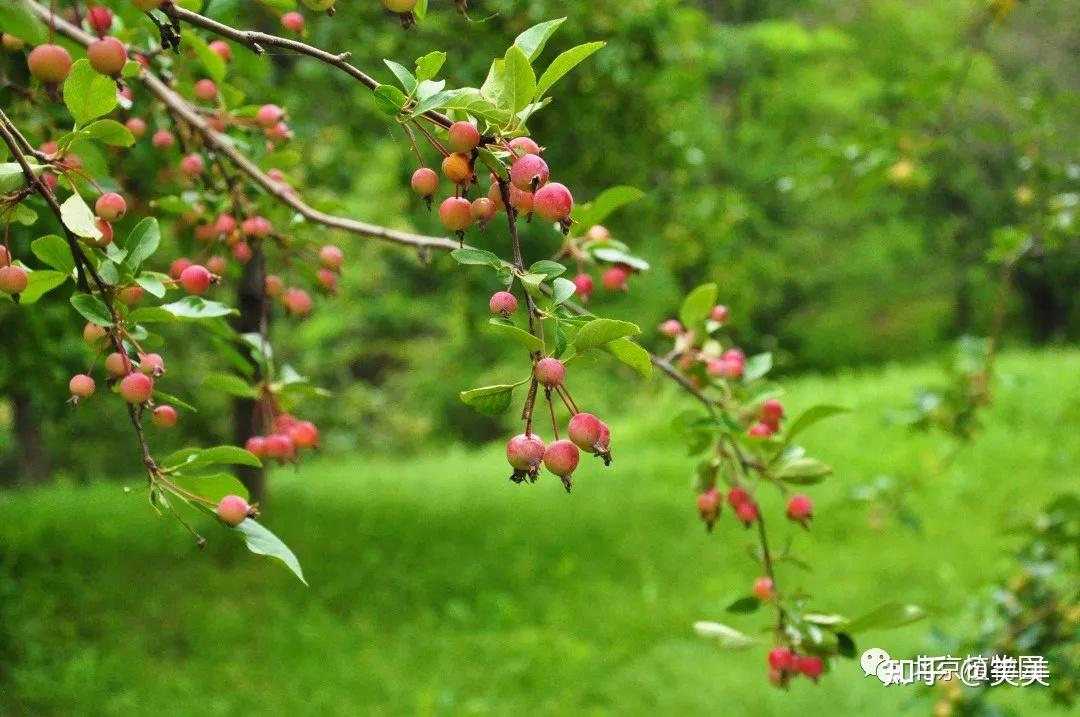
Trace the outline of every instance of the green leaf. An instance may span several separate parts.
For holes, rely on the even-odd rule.
[[[511,340],[525,348],[531,353],[543,350],[543,343],[539,338],[520,328],[507,320],[496,318],[492,318],[489,322],[490,326],[505,338]]]
[[[485,120],[489,125],[501,128],[510,122],[513,116],[512,112],[500,108],[474,88],[463,89],[441,92],[420,102],[412,110],[413,115],[417,115],[429,110],[441,108],[447,111],[460,111],[477,118]]]
[[[384,84],[379,86],[374,92],[374,97],[377,108],[385,114],[393,117],[400,113],[407,102],[408,99],[404,93],[396,87]]]
[[[45,27],[33,14],[24,2],[12,1],[0,2],[0,27],[5,33],[9,33],[21,39],[29,45],[38,45],[46,43],[48,39],[45,31]]]
[[[175,476],[175,483],[180,486],[192,492],[216,503],[228,495],[238,495],[246,500],[250,500],[250,495],[246,487],[233,475],[226,473],[215,473],[207,475],[185,476]]]
[[[182,34],[182,40],[192,48],[210,79],[219,84],[225,79],[226,71],[226,61],[210,48],[207,42],[194,32],[185,30]]]
[[[610,319],[595,319],[582,326],[571,344],[580,352],[602,346],[623,337],[637,335],[642,332],[637,325],[629,322]]]
[[[576,286],[572,281],[558,276],[553,282],[552,300],[555,305],[561,304],[573,297],[576,290]]]
[[[84,128],[88,136],[111,146],[129,147],[135,144],[135,138],[125,125],[111,119],[102,119],[91,123]]]
[[[459,264],[468,265],[487,265],[493,268],[498,269],[503,265],[498,256],[489,251],[479,249],[465,248],[460,248],[452,251],[451,255]]]
[[[548,41],[553,34],[566,19],[566,17],[540,23],[531,27],[518,35],[513,44],[521,50],[530,62],[535,60],[542,52]]]
[[[164,296],[166,292],[166,287],[162,281],[157,275],[144,273],[135,279],[136,283],[149,293],[155,297],[160,298]]]
[[[497,104],[516,113],[522,110],[530,104],[536,90],[536,78],[528,57],[518,46],[510,47],[505,55],[506,67],[505,83],[504,91],[511,104],[507,105]]]
[[[8,193],[13,192],[26,186],[26,178],[21,165],[16,162],[0,163],[0,193]],[[34,173],[39,175],[44,170],[44,166],[31,164],[31,169]]]
[[[186,410],[195,413],[199,413],[196,407],[174,395],[155,389],[153,392],[153,398],[159,403],[169,404],[180,407]]]
[[[92,211],[79,194],[75,192],[66,199],[61,206],[61,217],[66,227],[77,236],[95,240],[100,239],[103,235],[96,225],[96,219]]]
[[[624,206],[646,197],[646,193],[636,187],[621,185],[609,188],[603,192],[592,201],[575,207],[575,217],[580,224],[583,230],[587,230],[590,226],[601,223],[615,211]]]
[[[20,294],[20,303],[26,305],[36,303],[41,297],[62,285],[71,277],[70,273],[48,270],[29,271],[27,286]]]
[[[262,463],[258,458],[248,451],[240,447],[228,445],[222,445],[205,449],[191,448],[182,449],[171,454],[164,460],[164,465],[171,470],[186,471],[211,465],[227,464],[254,467],[261,467]]]
[[[560,276],[566,272],[566,267],[562,263],[550,260],[541,260],[534,263],[528,270],[530,274],[542,274],[546,280],[551,280],[556,277]]]
[[[259,390],[239,377],[231,374],[212,374],[204,379],[203,386],[236,397],[255,399],[259,396]]]
[[[891,629],[903,626],[921,619],[925,616],[925,611],[917,605],[891,602],[872,610],[865,614],[852,620],[845,628],[845,632],[853,634],[870,629]]]
[[[79,293],[71,296],[70,302],[75,309],[85,318],[90,322],[102,327],[109,327],[113,325],[109,311],[106,305],[98,297],[88,294]]]
[[[492,416],[498,415],[509,407],[515,385],[494,385],[486,387],[463,391],[459,394],[460,400],[473,408],[483,415]]]
[[[798,434],[820,421],[830,417],[850,412],[849,408],[833,405],[819,404],[809,408],[797,417],[788,427],[784,436],[787,442],[792,441]]]
[[[388,59],[383,59],[384,62],[401,84],[407,94],[411,96],[416,90],[418,82],[417,78],[406,68],[398,63]]]
[[[718,289],[715,283],[707,283],[697,287],[687,295],[680,308],[680,319],[682,323],[688,330],[692,330],[696,327],[703,325],[716,303]]]
[[[754,612],[761,606],[762,602],[757,596],[746,596],[733,601],[726,609],[727,612],[738,614],[749,614]]]
[[[757,640],[729,626],[714,622],[704,621],[694,622],[693,628],[699,636],[717,640],[721,646],[730,649],[744,649],[758,645]]]
[[[596,259],[614,264],[621,263],[641,271],[646,271],[651,268],[648,262],[618,249],[610,247],[599,247],[590,249],[590,252]]]
[[[439,51],[433,51],[417,59],[415,64],[416,70],[415,74],[418,82],[423,82],[434,79],[438,74],[445,62],[447,56],[445,52]]]
[[[799,485],[807,485],[819,483],[832,473],[832,468],[816,459],[803,457],[789,461],[780,466],[775,474],[777,478],[789,483]]]
[[[627,338],[621,338],[603,345],[604,350],[611,354],[622,363],[630,367],[645,379],[651,378],[653,367],[652,361],[648,352],[638,344]]]
[[[42,262],[69,277],[75,269],[76,264],[67,241],[56,235],[47,235],[34,240],[31,244],[31,251]]]
[[[770,371],[773,365],[772,353],[766,352],[749,357],[746,361],[743,378],[747,382],[755,380],[764,376]]]
[[[140,221],[127,236],[124,247],[127,253],[124,263],[134,271],[138,270],[143,262],[155,253],[160,243],[160,230],[157,220],[151,216]]]
[[[839,631],[836,635],[838,642],[838,653],[842,656],[851,659],[855,658],[857,651],[855,642],[849,634]]]
[[[222,303],[203,299],[197,296],[188,296],[178,301],[158,307],[178,318],[202,319],[226,316],[235,313],[234,309]]]
[[[303,575],[302,569],[295,555],[283,542],[267,529],[253,519],[248,518],[233,529],[241,533],[249,550],[254,553],[275,558],[283,563],[287,568],[293,572],[304,585],[308,584]]]
[[[65,103],[77,126],[82,126],[93,120],[110,112],[117,106],[117,94],[115,80],[93,70],[87,60],[81,59],[74,63],[70,74],[64,84],[63,93]]]
[[[598,41],[580,45],[563,52],[545,70],[536,84],[534,97],[540,98],[558,81],[580,63],[605,46],[604,42]]]

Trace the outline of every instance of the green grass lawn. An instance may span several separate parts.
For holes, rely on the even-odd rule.
[[[881,687],[850,661],[838,662],[818,687],[800,680],[786,693],[767,687],[764,648],[732,653],[692,634],[692,621],[712,618],[757,634],[766,617],[725,615],[727,601],[746,593],[757,571],[744,551],[751,538],[725,514],[714,535],[707,536],[695,516],[690,467],[668,423],[687,400],[668,393],[627,407],[631,419],[614,422],[616,462],[609,471],[591,464],[579,472],[572,497],[550,475],[534,486],[512,485],[499,447],[393,463],[335,454],[274,475],[274,503],[265,522],[294,548],[312,585],[306,589],[279,565],[250,555],[224,532],[204,525],[211,544],[201,553],[172,519],[157,517],[137,490],[126,496],[118,484],[0,494],[0,715],[107,715],[716,714],[897,715],[920,693],[916,687]],[[793,381],[786,400],[793,412],[818,401],[839,402],[857,409],[807,432],[807,449],[836,466],[836,476],[814,490],[818,517],[809,535],[772,521],[781,534],[791,533],[814,573],[782,565],[778,581],[813,592],[817,608],[854,614],[891,599],[922,604],[932,615],[902,630],[861,634],[859,649],[880,645],[896,657],[932,651],[931,626],[954,629],[963,622],[963,606],[982,586],[1010,570],[1004,525],[1032,515],[1051,495],[1078,485],[1075,461],[1080,454],[1080,352],[1007,353],[985,431],[942,471],[951,443],[940,436],[911,435],[881,422],[882,410],[904,404],[915,388],[939,376],[933,365]],[[925,523],[920,533],[847,498],[850,488],[883,474],[913,484],[908,505]],[[1002,694],[1025,714],[1058,715],[1033,688]],[[778,497],[768,496],[765,511],[780,513]],[[912,714],[928,714],[928,704],[918,702]]]

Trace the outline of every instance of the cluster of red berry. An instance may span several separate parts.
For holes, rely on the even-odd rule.
[[[299,420],[287,413],[278,413],[270,422],[273,431],[267,435],[250,437],[244,447],[252,454],[261,459],[269,458],[281,463],[297,461],[299,450],[306,449],[316,449],[319,445],[319,430],[312,422]]]

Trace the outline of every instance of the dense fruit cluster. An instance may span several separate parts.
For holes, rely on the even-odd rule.
[[[319,431],[312,422],[298,420],[288,413],[278,413],[269,420],[268,424],[271,428],[271,434],[250,437],[244,447],[256,457],[275,460],[280,464],[297,461],[301,450],[317,449],[319,445]],[[272,406],[274,403],[270,397],[265,405]]]

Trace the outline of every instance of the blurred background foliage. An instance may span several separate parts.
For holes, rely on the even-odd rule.
[[[645,345],[659,346],[655,325],[672,314],[685,290],[705,280],[718,281],[736,338],[750,351],[773,350],[784,372],[824,371],[939,354],[960,334],[989,334],[999,274],[994,261],[1024,245],[1007,314],[1009,342],[1073,342],[1080,334],[1075,212],[1080,189],[1078,64],[1080,0],[938,2],[931,0],[593,0],[472,0],[469,23],[455,13],[451,2],[436,1],[426,22],[406,33],[375,3],[349,3],[334,20],[308,15],[308,42],[351,54],[356,65],[389,82],[382,57],[406,63],[434,49],[446,50],[448,86],[479,85],[490,62],[526,27],[546,19],[569,16],[544,56],[598,38],[609,45],[561,84],[554,103],[531,123],[554,173],[584,202],[615,183],[639,186],[649,197],[611,216],[607,227],[655,268],[632,281],[628,295],[595,294],[598,311],[642,324]],[[504,434],[513,418],[487,419],[458,402],[462,389],[521,377],[522,358],[485,334],[486,296],[496,288],[489,275],[458,268],[440,255],[429,269],[408,252],[302,225],[296,232],[345,247],[348,263],[337,300],[321,300],[313,317],[299,324],[277,317],[277,351],[336,395],[300,411],[322,425],[328,448],[402,453],[445,441],[479,442]],[[320,64],[277,51],[262,59],[235,46],[229,79],[252,103],[273,102],[289,109],[295,140],[271,159],[312,204],[355,218],[438,234],[442,230],[407,188],[415,163],[403,136],[376,109],[367,89]],[[130,441],[119,406],[92,406],[72,416],[65,405],[67,377],[86,363],[77,318],[62,297],[49,297],[31,312],[0,303],[0,482],[47,474],[78,479],[132,470],[131,455],[115,447]],[[187,341],[175,328],[169,334],[170,392],[189,397],[202,408],[163,441],[227,440],[226,399],[199,390],[200,379],[222,365],[207,340]],[[606,362],[582,371],[579,400],[601,412],[617,409],[628,390],[656,390]],[[128,191],[150,196],[172,191],[148,142],[114,162]],[[275,3],[215,0],[201,4],[213,16],[239,26],[278,32]],[[559,239],[544,227],[529,227],[524,237],[527,262],[552,255]],[[189,231],[176,221],[165,257],[194,252]],[[502,232],[490,229],[470,240],[506,254]],[[28,133],[43,142],[56,129],[30,111]],[[14,228],[16,255],[42,231]],[[0,66],[17,83],[23,65],[7,56]],[[146,111],[150,99],[136,88],[135,112]]]

